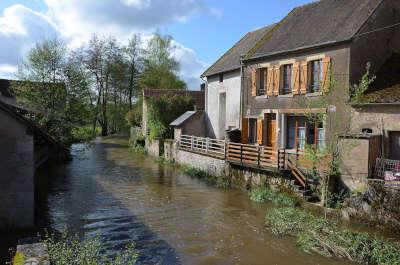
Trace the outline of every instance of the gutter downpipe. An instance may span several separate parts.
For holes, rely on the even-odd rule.
[[[205,127],[205,137],[206,137],[210,136],[208,134],[209,130],[208,129],[208,121],[207,123],[208,115],[208,82],[205,78],[204,76],[200,76],[201,80],[203,81],[205,85],[204,94],[204,103],[205,101],[204,111],[203,120],[204,118],[203,123],[205,124],[204,129]]]
[[[240,73],[241,77],[240,92],[240,108],[239,125],[239,129],[242,130],[242,125],[243,111],[244,105],[243,107],[244,97],[244,91],[243,93],[244,87],[244,69],[243,58],[243,54],[240,58]]]

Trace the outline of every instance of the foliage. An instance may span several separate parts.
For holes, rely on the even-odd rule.
[[[135,264],[139,253],[135,250],[135,245],[133,244],[128,245],[126,249],[114,257],[106,256],[102,251],[102,246],[100,240],[96,238],[80,241],[77,236],[69,237],[65,231],[58,240],[53,237],[47,236],[44,241],[48,249],[51,264],[58,265],[65,265],[69,264],[82,265],[122,265]]]
[[[296,198],[295,196],[280,192],[271,190],[271,189],[264,187],[256,187],[258,188],[254,188],[249,192],[250,198],[253,201],[261,203],[267,202],[271,202],[278,205],[287,206],[298,206],[300,203],[300,199]]]
[[[225,189],[230,187],[230,181],[228,177],[226,176],[222,176],[216,177],[198,168],[186,165],[182,167],[183,172],[187,175],[191,177],[203,180],[209,185],[214,186]]]
[[[192,110],[193,106],[193,100],[189,97],[184,97],[175,95],[173,96],[166,96],[165,95],[155,98],[149,99],[148,108],[148,126],[150,133],[149,138],[152,139],[161,138],[168,139],[173,138],[173,129],[169,125],[172,121],[187,111]]]
[[[371,84],[375,81],[376,77],[377,76],[371,76],[370,70],[371,64],[368,62],[366,66],[366,71],[364,75],[362,77],[359,84],[354,84],[351,90],[351,97],[350,99],[353,104],[367,103],[369,102],[368,98],[365,97],[365,93],[369,88]]]
[[[140,98],[126,114],[125,116],[125,120],[129,126],[134,127],[140,127],[142,123],[142,114],[143,116],[142,109],[142,99]]]
[[[24,265],[26,259],[24,254],[20,252],[16,252],[14,257],[13,260],[13,265]]]
[[[297,242],[302,249],[307,252],[315,252],[328,257],[334,256],[344,258],[364,264],[400,264],[400,247],[398,244],[360,232],[356,232],[340,228],[334,223],[325,219],[316,217],[311,214],[301,210],[293,208],[281,208],[271,210],[266,217],[266,224],[273,234],[281,236],[285,235],[289,235],[297,237]]]
[[[144,58],[144,69],[140,79],[141,86],[145,89],[186,89],[186,83],[180,79],[177,74],[179,70],[179,63],[173,58],[172,54],[174,48],[172,44],[172,37],[168,36],[163,36],[158,33],[155,33],[148,43]]]
[[[72,132],[71,133],[74,140],[74,142],[80,142],[78,143],[88,142],[92,140],[93,138],[93,136],[99,136],[101,133],[101,129],[100,127],[96,127],[94,135],[93,132],[93,128],[90,126],[76,126],[72,128]]]

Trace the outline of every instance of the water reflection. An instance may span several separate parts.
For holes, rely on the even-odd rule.
[[[290,239],[278,239],[265,231],[263,226],[267,205],[251,203],[245,193],[234,190],[219,190],[208,186],[198,180],[187,177],[173,167],[157,163],[151,158],[130,152],[126,145],[126,139],[116,138],[98,140],[93,146],[75,145],[73,149],[74,159],[70,164],[64,167],[47,168],[43,174],[52,178],[51,184],[47,187],[45,211],[39,212],[38,223],[42,226],[49,226],[55,229],[67,228],[84,236],[101,236],[110,252],[121,250],[127,242],[135,241],[140,252],[139,264],[272,264],[350,264],[340,260],[329,259],[318,256],[302,253]]]

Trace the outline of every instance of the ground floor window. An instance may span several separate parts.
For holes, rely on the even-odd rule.
[[[322,123],[317,124],[306,120],[308,119],[304,116],[288,116],[287,121],[287,129],[286,133],[287,139],[286,149],[293,149],[297,148],[301,149],[305,149],[306,145],[312,145],[321,150],[325,148],[325,130]]]

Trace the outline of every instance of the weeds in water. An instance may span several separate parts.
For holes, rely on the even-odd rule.
[[[107,256],[101,253],[102,247],[101,243],[98,238],[79,240],[78,236],[69,237],[65,231],[58,240],[53,236],[45,236],[44,242],[48,249],[50,261],[52,265],[67,265],[71,264],[78,265],[131,265],[135,264],[139,253],[135,250],[135,244],[129,244],[125,250],[113,257]]]
[[[293,208],[280,208],[271,210],[266,217],[266,224],[273,234],[281,236],[286,235],[296,236],[298,244],[305,252],[315,252],[328,257],[334,256],[344,258],[364,264],[389,265],[400,265],[400,245],[386,240],[371,236],[366,233],[352,231],[338,227],[335,223],[325,219],[316,217],[311,214],[301,210]]]
[[[199,179],[204,181],[209,185],[214,186],[219,188],[223,188],[225,189],[230,187],[230,182],[228,177],[224,176],[216,177],[200,169],[193,167],[185,165],[186,166],[182,166],[182,169],[185,174],[191,177]]]
[[[274,191],[268,188],[264,187],[256,187],[258,188],[253,188],[249,193],[250,199],[253,201],[261,203],[267,202],[271,202],[278,205],[287,206],[292,206],[292,207],[301,205],[300,204],[300,199],[295,197],[295,196],[276,191]]]

